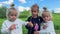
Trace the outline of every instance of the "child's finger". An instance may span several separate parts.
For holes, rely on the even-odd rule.
[[[28,25],[32,27],[33,27],[33,26],[32,22],[29,22]]]

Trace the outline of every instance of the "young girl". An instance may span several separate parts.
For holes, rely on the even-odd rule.
[[[32,23],[32,25],[31,26],[27,25],[26,26],[27,30],[28,28],[28,34],[34,34],[35,31],[40,31],[40,24],[41,24],[43,20],[42,17],[38,16],[39,12],[39,6],[36,4],[34,4],[31,8],[31,15],[27,20],[27,21]],[[37,26],[37,27],[36,28],[36,26]]]
[[[47,11],[42,13],[43,23],[41,25],[41,29],[38,33],[37,31],[36,34],[56,34],[54,28],[53,21],[51,20],[51,16],[49,12]]]
[[[8,19],[4,21],[4,23],[2,25],[2,29],[1,30],[2,34],[22,34],[22,25],[25,25],[29,22],[26,22],[26,23],[18,18],[18,11],[13,7],[14,8],[9,8],[6,14],[6,15]]]

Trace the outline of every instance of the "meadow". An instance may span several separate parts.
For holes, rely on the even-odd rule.
[[[53,19],[55,30],[57,34],[60,34],[60,14],[51,14],[53,15]],[[4,19],[0,18],[0,34],[1,34],[1,28],[2,24],[4,21],[5,19],[6,21],[6,18],[2,18]],[[27,28],[26,30],[25,26],[21,27],[23,28],[23,34],[27,34]],[[24,21],[28,18],[19,18],[22,19]]]

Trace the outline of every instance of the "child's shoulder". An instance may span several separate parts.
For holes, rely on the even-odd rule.
[[[40,16],[38,16],[38,20],[39,18],[42,22],[43,20],[44,19]]]
[[[27,21],[30,21],[32,18],[32,16],[29,16],[27,19]]]
[[[53,21],[47,21],[47,24],[53,25]]]
[[[40,16],[38,16],[38,18],[43,18]],[[27,17],[30,18],[32,18],[32,16]]]
[[[8,22],[10,20],[6,20],[3,22]]]
[[[5,24],[6,24],[10,21],[6,20],[2,23]]]
[[[29,16],[28,19],[32,18],[32,16]]]
[[[42,16],[39,16],[37,17],[42,19]]]
[[[20,21],[22,20],[18,18],[14,21]]]

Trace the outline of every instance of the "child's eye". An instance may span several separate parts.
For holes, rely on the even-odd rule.
[[[18,16],[16,15],[10,15],[13,16]]]
[[[35,12],[37,11],[32,11]]]
[[[17,16],[16,14],[15,16]]]
[[[47,17],[49,17],[48,15]]]
[[[10,15],[13,16],[15,15]]]

